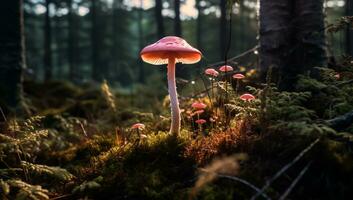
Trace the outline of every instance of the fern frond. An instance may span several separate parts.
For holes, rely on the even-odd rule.
[[[44,189],[39,185],[32,185],[22,181],[23,180],[11,179],[6,181],[6,184],[10,186],[8,189],[9,192],[11,187],[19,189],[18,190],[17,194],[15,199],[18,200],[48,200],[49,198],[49,191],[45,189]]]
[[[35,164],[24,161],[22,161],[20,165],[31,173],[37,174],[40,175],[44,175],[49,176],[58,180],[66,182],[71,180],[75,178],[75,176],[73,175],[65,169],[58,167],[56,167],[44,165]]]

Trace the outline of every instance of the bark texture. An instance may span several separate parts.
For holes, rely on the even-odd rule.
[[[260,71],[261,77],[264,81],[268,69],[271,65],[274,71],[275,79],[279,84],[282,89],[292,89],[296,80],[297,74],[302,74],[316,66],[325,66],[326,62],[324,25],[323,14],[323,0],[307,1],[309,0],[260,0]]]

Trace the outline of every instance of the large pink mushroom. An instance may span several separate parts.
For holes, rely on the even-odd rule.
[[[168,72],[168,89],[170,97],[171,111],[171,124],[170,133],[174,135],[178,135],[180,131],[180,113],[179,104],[177,96],[176,86],[175,79],[175,63],[191,64],[196,63],[201,60],[201,52],[190,45],[183,39],[175,36],[168,36],[161,39],[155,43],[147,46],[143,49],[140,53],[142,60],[148,63],[155,65],[160,65],[167,64]]]

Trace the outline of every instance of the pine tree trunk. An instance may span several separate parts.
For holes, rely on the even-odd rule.
[[[346,30],[346,54],[352,56],[353,56],[353,30],[352,26],[348,26]],[[353,0],[346,0],[346,16],[353,16]]]
[[[112,68],[114,71],[114,75],[117,76],[120,70],[117,68],[119,68],[118,64],[119,54],[119,47],[118,38],[120,34],[118,30],[119,18],[119,0],[114,0],[112,8],[113,9],[112,24],[112,33],[111,35],[112,39],[113,51],[111,51],[112,67]]]
[[[198,12],[196,28],[196,38],[197,42],[196,43],[197,47],[201,52],[202,50],[202,25],[203,21],[202,16],[202,8],[200,4],[200,1],[202,0],[196,0],[196,7]]]
[[[281,69],[289,64],[290,49],[293,42],[292,34],[292,29],[291,25],[292,21],[292,13],[294,8],[289,0],[274,0],[270,1],[266,0],[260,0],[260,32],[259,30],[260,38],[260,67],[261,79],[264,80],[268,69],[272,66],[275,72],[277,72]]]
[[[77,73],[78,68],[77,63],[77,56],[76,51],[77,53],[76,47],[77,49],[76,42],[76,29],[77,29],[75,21],[75,15],[73,5],[73,0],[67,0],[68,12],[68,45],[68,49],[67,54],[68,52],[69,70],[69,79],[74,82],[76,82],[78,77],[78,71]]]
[[[164,19],[163,21],[162,10],[162,0],[155,0],[155,16],[157,24],[157,27],[158,39],[160,39],[165,36]]]
[[[180,0],[174,0],[174,11],[175,15],[174,24],[174,30],[175,36],[179,36],[180,37],[182,36],[182,32],[180,16]]]
[[[53,66],[52,63],[52,50],[51,46],[52,44],[51,24],[50,13],[50,6],[51,0],[45,0],[45,5],[46,9],[45,16],[44,37],[44,72],[45,70],[44,79],[47,81],[51,79],[52,77]]]
[[[22,0],[13,0],[9,1],[5,1],[1,3],[0,12],[0,24],[1,28],[0,35],[0,99],[0,105],[7,115],[8,111],[4,107],[13,108],[20,108],[20,103],[22,91],[22,72],[26,65],[24,52],[25,52],[24,38],[23,25],[23,17]]]
[[[143,0],[140,0],[140,7],[138,11],[138,24],[139,42],[139,49],[142,49],[143,47],[144,40],[143,37],[143,26],[142,22],[143,18]],[[145,76],[144,65],[142,61],[142,59],[138,59],[139,71],[139,81],[140,83],[144,83],[145,81]]]
[[[298,0],[294,1],[290,0],[260,0],[260,69],[261,79],[264,80],[268,69],[272,66],[274,74],[274,81],[277,81],[282,89],[289,90],[293,89],[296,81],[297,75],[306,73],[316,66],[325,66],[326,61],[325,50],[325,41],[323,17],[323,0],[310,1],[306,0]]]
[[[98,6],[99,1],[95,0],[91,0],[91,24],[92,22],[91,30],[91,34],[92,54],[92,73],[91,75],[93,80],[101,82],[103,79],[101,71],[99,68],[100,66],[100,59],[99,52],[100,48],[99,41],[99,30],[100,32],[98,25]]]
[[[299,74],[303,74],[308,71],[312,70],[313,67],[323,67],[327,65],[326,47],[325,28],[324,21],[323,6],[324,0],[317,0],[313,1],[303,0],[296,0],[295,3],[295,13],[294,11],[295,20],[293,24],[293,29],[295,36],[295,43],[296,47],[293,52],[293,57],[291,60],[293,65],[288,67],[284,70],[285,79],[283,81],[290,80],[288,81],[295,80],[295,75]]]
[[[226,44],[227,28],[226,10],[226,0],[220,0],[220,9],[221,13],[220,20],[219,34],[220,48],[220,58],[224,60],[226,48]]]

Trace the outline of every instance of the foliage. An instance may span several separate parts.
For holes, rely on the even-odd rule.
[[[53,179],[55,179],[58,181],[68,182],[74,178],[74,176],[65,169],[58,167],[47,166],[45,165],[34,164],[24,161],[21,162],[21,167],[28,172],[31,173],[41,176],[44,175],[48,176]]]
[[[2,198],[7,199],[23,200],[27,199],[32,200],[48,200],[49,198],[49,194],[48,190],[42,188],[41,186],[37,185],[32,185],[17,179],[12,179],[5,181],[1,179],[0,179]]]

